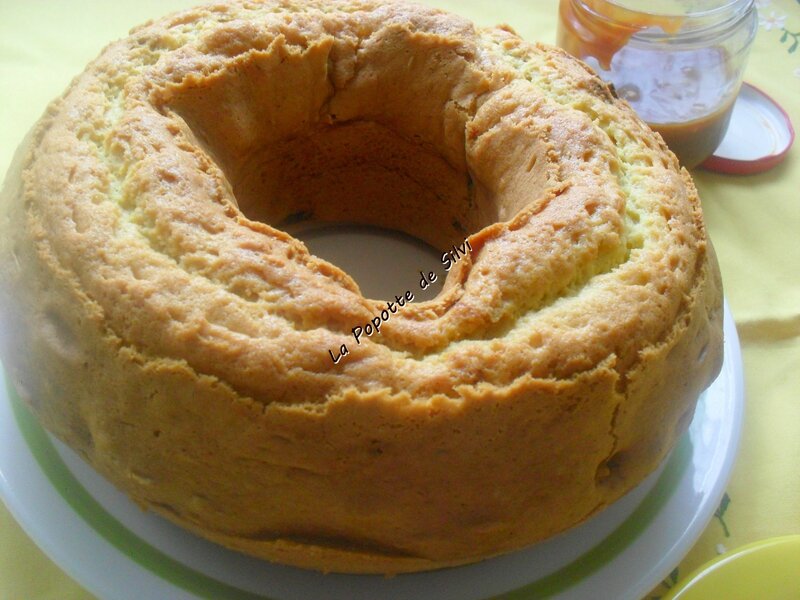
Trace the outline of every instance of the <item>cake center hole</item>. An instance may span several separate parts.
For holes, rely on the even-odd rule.
[[[365,297],[380,300],[390,300],[397,296],[403,296],[407,290],[413,293],[415,302],[433,299],[441,290],[446,274],[441,258],[441,252],[417,238],[395,231],[373,226],[349,224],[326,224],[315,225],[307,224],[287,229],[290,234],[304,242],[311,253],[339,267],[354,279]],[[426,275],[432,271],[438,278],[425,289],[420,286],[421,272]]]
[[[207,77],[193,77],[164,91],[161,110],[173,112],[187,124],[192,144],[202,148],[223,173],[240,211],[248,218],[284,230],[299,222],[354,223],[399,231],[424,241],[440,251],[463,244],[466,238],[501,219],[494,195],[485,192],[468,168],[465,134],[468,117],[453,99],[460,91],[463,77],[475,76],[453,46],[423,42],[416,35],[391,27],[386,39],[370,41],[369,49],[353,48],[360,64],[372,65],[333,87],[330,74],[338,72],[337,59],[321,41],[299,52],[296,48],[280,50],[279,41],[268,51],[250,53]]]

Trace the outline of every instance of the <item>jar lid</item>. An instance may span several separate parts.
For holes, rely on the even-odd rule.
[[[735,102],[728,128],[724,138],[712,156],[705,160],[700,166],[705,169],[726,174],[753,174],[765,171],[775,166],[782,161],[794,141],[795,133],[788,115],[780,105],[763,91],[748,83],[744,83]]]

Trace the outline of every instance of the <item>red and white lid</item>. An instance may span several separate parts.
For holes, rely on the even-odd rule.
[[[713,155],[702,163],[701,167],[708,170],[729,174],[751,174],[763,172],[773,167],[783,160],[794,141],[795,133],[788,115],[780,105],[764,92],[750,84],[744,83],[736,100],[729,125],[725,136]]]

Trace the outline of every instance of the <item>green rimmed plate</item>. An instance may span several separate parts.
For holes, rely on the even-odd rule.
[[[634,491],[583,525],[549,541],[509,555],[470,566],[398,577],[328,575],[265,563],[230,551],[198,538],[153,515],[144,513],[84,464],[81,459],[42,430],[8,385],[0,385],[0,492],[12,513],[43,550],[73,577],[102,599],[183,598],[306,600],[320,598],[335,600],[425,598],[464,600],[490,598],[527,599],[551,597],[639,599],[667,575],[696,540],[718,505],[735,458],[743,411],[743,387],[740,348],[731,315],[725,307],[725,359],[720,376],[702,397],[690,430],[663,466]]]

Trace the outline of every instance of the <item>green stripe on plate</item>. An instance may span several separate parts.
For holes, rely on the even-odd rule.
[[[173,585],[203,598],[226,600],[270,600],[265,596],[251,593],[212,578],[181,563],[151,545],[128,529],[97,502],[67,468],[51,441],[6,378],[6,385],[11,402],[14,416],[26,442],[41,469],[66,503],[92,528],[104,539],[137,564]]]
[[[151,545],[128,529],[102,507],[70,472],[47,435],[20,398],[6,376],[6,385],[17,424],[38,465],[66,503],[91,527],[103,538],[131,560],[160,578],[199,597],[223,600],[269,600],[268,597],[249,592],[212,578],[179,562]],[[503,600],[531,600],[553,596],[580,582],[613,560],[641,535],[674,493],[688,466],[692,454],[690,438],[686,434],[673,452],[669,461],[655,485],[632,515],[601,542],[569,564],[551,574],[524,586],[496,597]]]
[[[692,447],[688,434],[685,434],[675,448],[656,484],[637,508],[620,526],[596,546],[566,566],[532,583],[502,595],[497,599],[508,600],[530,600],[550,597],[562,591],[597,571],[619,555],[644,532],[673,494],[684,474],[692,456]]]

